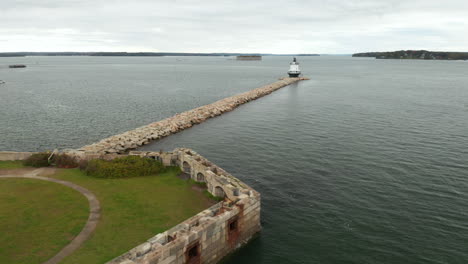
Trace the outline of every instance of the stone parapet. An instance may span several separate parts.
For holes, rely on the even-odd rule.
[[[38,152],[0,152],[0,161],[9,161],[20,160],[24,160],[28,158],[32,155]]]

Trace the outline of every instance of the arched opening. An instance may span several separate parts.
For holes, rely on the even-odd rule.
[[[227,229],[228,231],[228,240],[231,245],[232,246],[233,246],[237,243],[239,236],[240,231],[239,228],[239,224],[238,217],[236,216],[232,218],[228,221]]]
[[[205,177],[202,173],[198,173],[196,179],[198,182],[205,182]]]
[[[219,186],[217,186],[216,188],[215,186],[214,195],[217,197],[225,198],[225,193],[223,189]]]
[[[193,244],[187,247],[187,249],[185,253],[185,263],[190,264],[197,264],[201,263],[201,250],[199,242],[198,241]]]
[[[191,172],[191,168],[189,164],[187,163],[189,162],[184,161],[183,164],[183,169],[184,173],[189,174],[190,176]]]

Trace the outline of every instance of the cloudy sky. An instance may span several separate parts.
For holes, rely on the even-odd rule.
[[[0,52],[23,51],[130,51],[195,52],[250,52],[273,53],[346,53],[408,49],[421,49],[451,51],[468,51],[468,0],[292,0],[288,1],[242,0],[230,1],[214,0],[28,0],[0,0]]]

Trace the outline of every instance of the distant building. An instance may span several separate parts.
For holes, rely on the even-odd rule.
[[[248,61],[255,60],[262,60],[262,56],[256,55],[239,55],[241,56],[237,56],[237,60],[244,60]]]

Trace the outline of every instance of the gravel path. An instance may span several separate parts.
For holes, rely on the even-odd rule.
[[[43,180],[58,183],[64,185],[73,189],[79,192],[85,196],[89,200],[90,213],[86,224],[82,230],[72,241],[53,257],[42,264],[54,264],[58,263],[66,257],[71,254],[81,246],[91,235],[95,229],[100,218],[100,204],[98,200],[94,194],[88,190],[80,186],[70,182],[36,175],[43,173],[47,173],[50,169],[45,168],[41,168],[32,171],[28,171],[23,174],[18,175],[18,173],[5,175],[0,175],[0,179],[3,178],[25,178]]]

